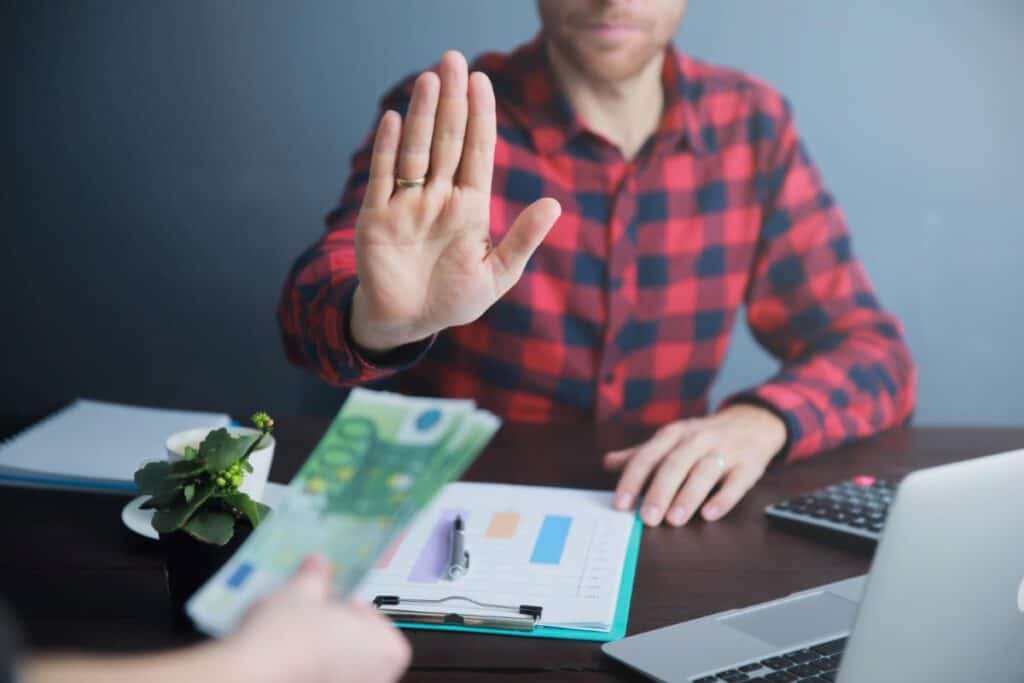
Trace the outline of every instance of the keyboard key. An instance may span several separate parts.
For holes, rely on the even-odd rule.
[[[803,649],[784,654],[783,657],[795,663],[801,663],[820,658],[819,654],[809,649]]]
[[[752,663],[742,666],[738,667],[738,671],[745,673],[749,673],[750,672],[755,671],[761,668],[761,663]]]
[[[818,672],[817,668],[809,664],[798,664],[786,670],[787,673],[795,674],[799,677],[808,677],[816,675]]]
[[[766,679],[775,683],[790,683],[797,680],[798,676],[784,671],[774,671],[765,676]]]
[[[693,682],[694,683],[714,683],[718,680],[716,676],[706,676],[708,677],[703,677]]]
[[[831,655],[842,652],[846,646],[847,638],[841,638],[830,641],[808,648],[820,655],[825,656]]]
[[[749,681],[750,677],[746,674],[737,671],[731,674],[718,674],[718,679],[727,683],[739,683]]]
[[[762,665],[775,670],[784,669],[790,666],[790,662],[780,657],[773,657],[762,661],[761,662]]]

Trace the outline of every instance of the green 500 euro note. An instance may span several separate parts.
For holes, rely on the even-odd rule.
[[[251,604],[285,581],[307,555],[324,554],[333,564],[336,594],[347,596],[415,514],[424,507],[444,484],[460,475],[489,441],[501,423],[494,415],[475,408],[473,401],[413,398],[355,388],[310,457],[290,484],[288,493],[270,516],[256,529],[234,555],[188,602],[185,609],[201,630],[215,636],[230,632]]]

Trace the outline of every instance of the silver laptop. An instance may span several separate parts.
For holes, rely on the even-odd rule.
[[[901,482],[869,575],[820,587],[749,608],[720,613],[605,644],[604,653],[659,681],[835,681],[849,683],[899,681],[1017,683],[1024,681],[1024,449],[916,472]]]

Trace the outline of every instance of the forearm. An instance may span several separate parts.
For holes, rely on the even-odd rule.
[[[327,383],[336,386],[352,386],[366,383],[396,372],[417,361],[430,345],[430,340],[400,348],[394,354],[387,343],[372,338],[367,346],[370,351],[381,349],[384,353],[365,353],[351,337],[350,323],[358,281],[355,273],[353,248],[336,240],[324,239],[299,259],[284,286],[278,309],[278,319],[286,354],[290,362],[311,372]]]
[[[244,657],[237,656],[228,644],[218,642],[196,646],[188,649],[156,654],[128,656],[49,655],[31,656],[21,669],[20,683],[62,683],[70,680],[79,683],[169,683],[240,680],[250,683],[271,683],[274,675],[265,668],[252,666]]]
[[[845,331],[829,333],[827,346],[817,350],[811,349],[799,358],[784,363],[781,371],[769,381],[730,400],[754,400],[768,405],[785,420],[789,437],[786,454],[787,459],[804,458],[857,439],[864,438],[904,423],[913,412],[916,396],[916,371],[910,352],[899,331],[898,323],[880,313],[877,320]]]

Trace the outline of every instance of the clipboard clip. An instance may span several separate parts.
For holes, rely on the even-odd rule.
[[[467,597],[455,595],[437,599],[404,599],[394,595],[379,595],[374,598],[373,603],[381,613],[398,622],[500,629],[498,630],[532,631],[541,617],[543,608],[535,605],[522,605],[514,606],[493,604],[480,602]],[[483,613],[450,611],[445,607],[446,603],[458,601],[468,603],[475,608],[488,611]],[[422,609],[433,607],[437,609]]]

